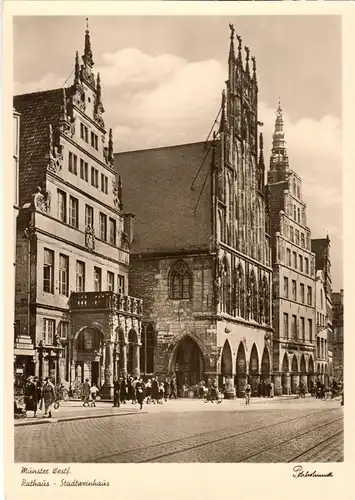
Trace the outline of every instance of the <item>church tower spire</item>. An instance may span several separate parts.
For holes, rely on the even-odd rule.
[[[279,181],[286,180],[288,169],[289,171],[289,162],[285,139],[284,126],[283,113],[281,105],[279,100],[277,109],[276,114],[275,127],[273,137],[272,148],[270,162],[270,169],[269,176],[273,177]]]
[[[93,53],[92,54],[90,35],[88,23],[88,18],[86,18],[86,25],[85,38],[84,53],[82,57],[83,63],[84,61],[84,66],[87,67],[91,68],[94,66]]]

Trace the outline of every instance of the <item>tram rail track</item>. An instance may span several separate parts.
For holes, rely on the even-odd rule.
[[[131,463],[147,463],[152,462],[178,454],[183,453],[200,448],[232,439],[245,436],[256,432],[304,419],[308,419],[316,416],[334,412],[337,408],[324,409],[326,410],[315,411],[307,415],[298,416],[294,418],[282,420],[272,424],[259,426],[246,430],[237,432],[201,443],[198,443],[191,446],[182,446],[180,449],[158,454],[142,460],[132,460]],[[105,461],[115,457],[124,460],[118,460],[118,462],[125,461],[124,458],[131,454],[149,453],[155,449],[182,443],[192,439],[198,439],[210,435],[230,430],[231,426],[220,429],[194,434],[186,437],[142,447],[131,449],[120,452],[114,452],[107,455],[96,456],[92,462]],[[343,419],[341,417],[326,423],[321,426],[315,427],[305,433],[313,431],[317,429]],[[234,462],[244,461],[249,458],[244,456],[242,459]],[[272,444],[270,449],[282,443]],[[295,439],[295,435],[288,440]],[[262,450],[256,454],[266,451]]]

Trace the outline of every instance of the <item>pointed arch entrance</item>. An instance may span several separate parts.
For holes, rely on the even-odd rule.
[[[282,367],[282,393],[286,395],[290,394],[291,390],[291,386],[289,368],[289,361],[287,353],[285,353],[283,358]]]
[[[298,361],[296,355],[294,354],[292,358],[291,371],[292,371],[291,380],[291,390],[293,394],[297,394],[297,389],[299,385],[299,372]]]
[[[308,386],[307,365],[306,367],[306,363],[305,356],[306,355],[302,354],[300,364],[300,383],[301,381],[306,389]]]
[[[266,380],[270,379],[271,374],[271,370],[270,355],[268,350],[266,346],[264,348],[261,365],[261,378],[262,380]]]
[[[202,352],[198,345],[191,337],[187,335],[180,340],[176,349],[172,367],[172,371],[175,372],[178,388],[181,391],[184,385],[186,388],[198,384],[204,377],[204,365]]]
[[[139,376],[139,341],[137,332],[133,329],[131,329],[128,334],[128,338],[127,367],[127,371],[129,375]]]
[[[233,367],[233,360],[231,348],[229,342],[226,340],[223,347],[221,358],[221,379],[219,382],[220,387],[224,387],[224,393],[226,398],[231,400],[234,396],[234,390]]]
[[[308,364],[308,378],[307,376],[308,382],[308,388],[309,392],[312,392],[313,387],[315,383],[315,378],[314,363],[313,358],[314,357],[310,356]]]
[[[105,350],[104,335],[98,328],[92,327],[85,327],[76,335],[73,347],[73,356],[75,373],[72,375],[72,379],[76,383],[81,384],[87,377],[91,382],[95,382],[99,387],[103,385],[105,380],[104,376],[105,362]]]
[[[254,343],[251,350],[249,368],[250,378],[250,382],[252,389],[252,395],[255,395],[257,392],[258,384],[260,380],[259,365],[259,356],[255,343]]]
[[[244,342],[240,342],[237,353],[236,364],[236,388],[238,397],[244,397],[244,392],[247,381],[247,367],[245,347],[243,343]]]

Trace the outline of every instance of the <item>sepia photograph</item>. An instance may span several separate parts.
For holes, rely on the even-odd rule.
[[[35,15],[13,17],[13,268],[14,292],[13,344],[14,462],[34,464],[140,463],[331,463],[344,461],[344,335],[343,232],[343,113],[342,20],[340,15],[51,16]]]

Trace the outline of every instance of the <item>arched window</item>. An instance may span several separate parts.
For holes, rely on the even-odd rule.
[[[266,277],[264,276],[263,281],[262,279],[260,298],[260,322],[269,324],[270,322],[270,298],[269,285]]]
[[[190,299],[191,297],[191,275],[190,270],[187,264],[182,261],[178,261],[172,268],[170,274],[170,298],[175,300]]]
[[[250,307],[250,319],[255,319],[253,320],[258,321],[257,296],[257,291],[256,280],[254,271],[251,271],[250,275],[249,284]]]
[[[154,373],[154,352],[156,341],[156,334],[153,326],[150,322],[149,324],[142,327],[141,340],[142,344],[140,348],[140,372],[146,375],[150,375]]]

